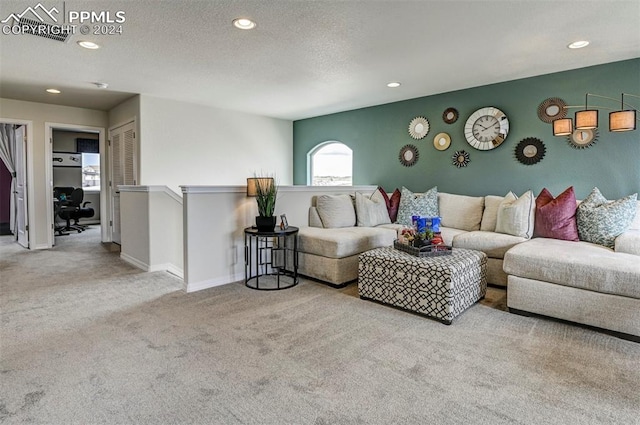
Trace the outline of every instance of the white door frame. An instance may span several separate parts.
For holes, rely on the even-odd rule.
[[[33,207],[35,199],[33,160],[33,121],[7,118],[0,118],[1,123],[22,125],[26,126],[27,132],[26,166],[27,182],[26,180],[27,190],[27,211],[26,224],[28,226],[28,241],[30,249],[34,249],[34,243],[32,235],[34,234],[32,226],[35,226],[35,211]]]
[[[97,133],[99,136],[99,147],[101,174],[100,209],[101,238],[102,242],[111,242],[111,236],[108,230],[108,223],[110,219],[109,209],[107,209],[107,188],[106,184],[109,179],[106,158],[105,128],[81,125],[45,122],[45,137],[48,138],[48,149],[45,149],[45,178],[46,184],[47,228],[52,230],[47,232],[48,238],[48,247],[52,248],[54,243],[53,202],[53,162],[52,158],[53,152],[53,145],[52,140],[53,130],[64,130],[68,131]]]

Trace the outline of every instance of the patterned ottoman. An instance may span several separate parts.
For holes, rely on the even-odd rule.
[[[454,248],[451,255],[431,257],[417,257],[390,247],[385,247],[367,251],[359,256],[358,286],[360,298],[377,301],[432,317],[446,324],[451,324],[452,320],[470,306],[485,296],[487,287],[486,276],[487,255],[482,252],[473,250]]]

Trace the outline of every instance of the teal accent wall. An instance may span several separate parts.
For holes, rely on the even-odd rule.
[[[307,119],[294,121],[294,184],[305,185],[307,181],[307,153],[320,143],[333,140],[347,144],[353,151],[353,185],[379,184],[388,191],[403,185],[415,192],[422,192],[437,184],[439,191],[477,196],[490,194],[503,195],[511,190],[519,195],[530,188],[536,195],[546,186],[555,196],[572,184],[575,188],[577,197],[584,198],[594,186],[598,186],[606,198],[614,199],[640,191],[640,128],[632,132],[612,133],[608,131],[608,109],[599,110],[599,139],[592,148],[578,150],[568,144],[566,137],[553,137],[551,125],[537,118],[537,109],[540,103],[550,97],[559,97],[570,105],[582,105],[587,92],[619,99],[622,92],[640,95],[640,58],[495,84]],[[488,151],[478,151],[467,143],[464,136],[465,122],[471,113],[484,106],[494,106],[505,112],[510,119],[510,132],[501,147]],[[515,159],[515,146],[525,137],[536,137],[544,142],[547,155],[536,165],[523,165]],[[416,116],[424,116],[430,121],[430,132],[421,140],[413,140],[408,133],[409,122]],[[397,156],[405,144],[415,144],[419,150],[419,161],[412,167],[402,167]],[[451,158],[455,151],[462,149],[470,153],[471,161],[467,167],[459,169],[452,164]],[[440,131],[451,135],[451,146],[445,151],[435,150],[432,139]],[[448,106],[459,110],[459,119],[453,124],[445,124],[441,114]],[[621,103],[590,96],[589,104],[619,109]],[[625,102],[640,108],[640,98],[625,96]],[[572,117],[577,109],[570,109],[568,116]]]

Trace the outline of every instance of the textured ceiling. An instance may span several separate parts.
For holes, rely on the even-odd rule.
[[[67,10],[124,11],[126,16],[121,35],[73,35],[66,44],[30,35],[0,35],[0,97],[108,110],[131,95],[138,93],[288,119],[298,119],[542,74],[640,57],[640,1],[480,1],[362,1],[346,0],[292,1],[274,0],[180,1],[176,0],[96,1],[42,1],[42,5]],[[37,0],[29,2],[1,0],[0,19],[36,4]],[[236,17],[251,17],[259,25],[252,31],[240,31],[230,24]],[[591,40],[591,45],[582,50],[568,50],[566,44],[581,39]],[[85,50],[75,43],[81,39],[93,40],[103,47],[97,50]],[[64,92],[56,97],[43,92],[46,87],[58,87]],[[90,84],[96,81],[109,82],[108,90],[99,90]],[[391,81],[402,81],[402,86],[392,90],[385,85]]]

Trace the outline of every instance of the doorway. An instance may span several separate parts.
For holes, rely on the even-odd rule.
[[[104,128],[68,124],[50,123],[45,123],[45,133],[49,137],[50,147],[47,151],[46,164],[47,181],[49,185],[47,206],[51,209],[47,215],[51,231],[49,235],[49,247],[54,245],[56,234],[56,221],[61,220],[54,203],[54,188],[61,188],[81,189],[84,197],[83,202],[91,202],[89,208],[94,210],[93,216],[82,218],[85,224],[100,224],[101,242],[111,242],[111,235],[109,225],[110,219],[110,207],[108,198],[106,194],[106,187],[108,179],[106,153],[105,132]],[[57,234],[68,233],[63,231]]]
[[[0,233],[13,235],[15,241],[25,248],[30,248],[29,233],[29,222],[34,220],[29,212],[29,200],[33,201],[33,188],[27,183],[33,179],[33,170],[27,159],[32,156],[32,137],[33,127],[31,121],[7,119],[0,119],[0,131],[2,139],[0,143],[0,199]]]

